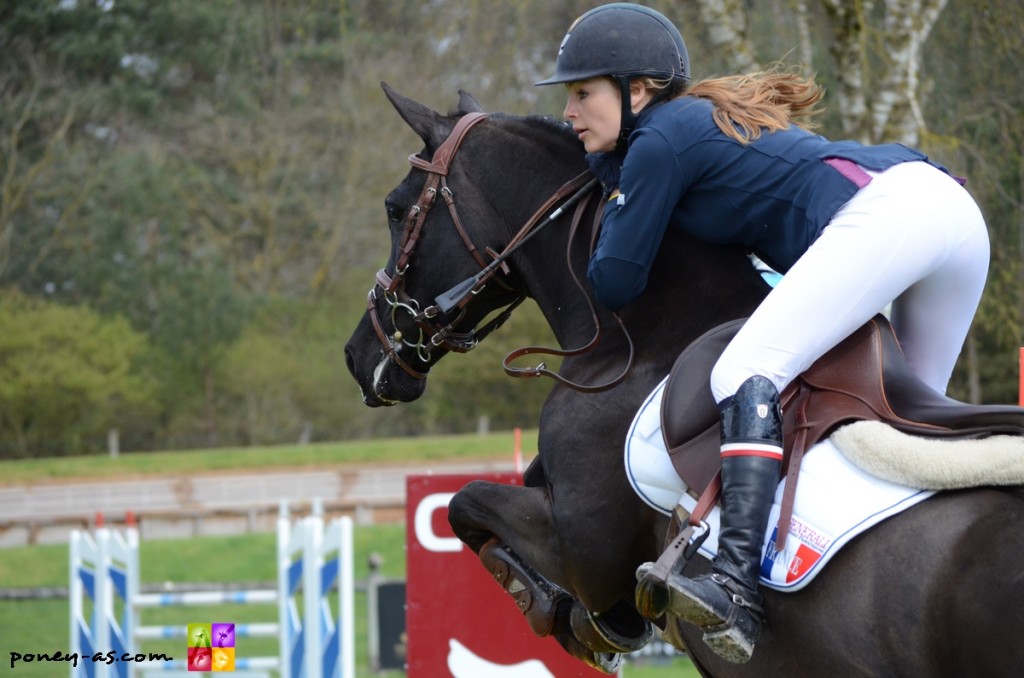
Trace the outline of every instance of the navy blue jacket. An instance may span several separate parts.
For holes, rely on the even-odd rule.
[[[767,134],[745,146],[724,134],[712,119],[713,106],[709,101],[686,96],[653,107],[641,113],[622,167],[619,189],[622,196],[607,203],[601,231],[588,273],[596,299],[612,311],[623,307],[641,293],[667,227],[678,228],[706,242],[744,246],[779,272],[787,271],[819,235],[832,216],[859,190],[858,185],[823,160],[830,158],[847,159],[869,170],[882,170],[899,163],[927,159],[923,153],[898,144],[866,146],[850,141],[833,142],[797,127]]]

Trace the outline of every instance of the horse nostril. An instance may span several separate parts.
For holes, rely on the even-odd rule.
[[[350,346],[346,345],[344,349],[345,361],[346,366],[351,374],[356,378],[355,360]]]

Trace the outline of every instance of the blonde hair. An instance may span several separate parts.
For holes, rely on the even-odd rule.
[[[685,94],[711,101],[715,109],[713,115],[715,122],[725,134],[744,144],[759,138],[763,131],[773,132],[795,125],[810,130],[817,126],[812,118],[824,111],[818,105],[824,95],[824,89],[812,79],[797,72],[774,69],[741,75],[706,79],[696,83]]]
[[[815,80],[794,70],[782,70],[777,67],[768,70],[740,75],[711,78],[697,82],[688,89],[669,96],[687,95],[709,100],[714,106],[713,118],[723,133],[744,144],[759,138],[764,131],[771,132],[785,129],[794,124],[811,131],[817,125],[811,118],[824,111],[817,105],[824,96],[824,90]],[[669,87],[673,81],[641,78],[640,82],[647,89],[659,92]]]

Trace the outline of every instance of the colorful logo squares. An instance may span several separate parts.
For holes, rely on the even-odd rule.
[[[190,623],[187,627],[187,671],[206,672],[235,672],[235,623]]]

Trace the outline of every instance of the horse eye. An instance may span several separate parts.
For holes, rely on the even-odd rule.
[[[402,209],[394,205],[386,205],[386,209],[389,222],[394,223],[398,223],[402,221],[403,215],[404,213]]]

